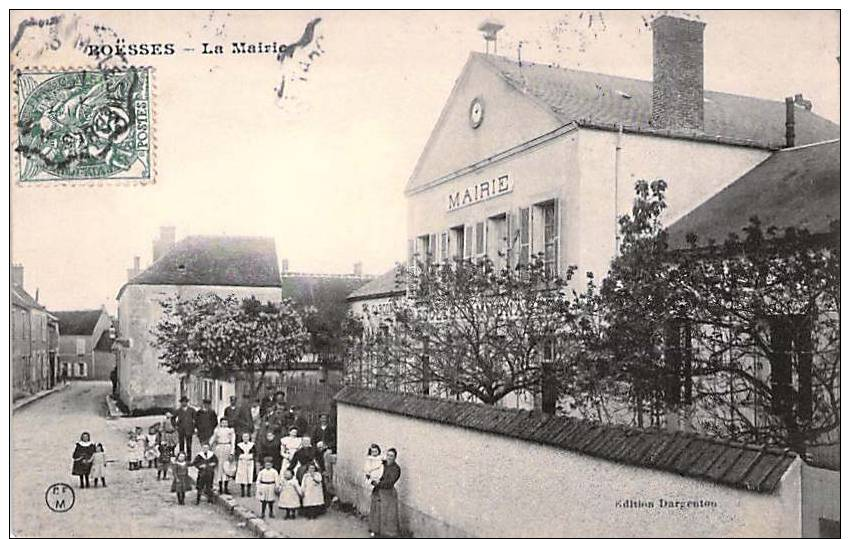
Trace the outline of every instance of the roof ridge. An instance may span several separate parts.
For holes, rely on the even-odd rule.
[[[605,77],[627,81],[643,83],[652,83],[652,79],[644,79],[613,74],[596,71],[585,70],[566,67],[552,63],[549,64],[527,60],[522,60],[522,66],[518,65],[514,60],[505,56],[494,54],[485,54],[474,50],[471,54],[479,56],[486,60],[489,56],[511,64],[518,69],[522,69],[522,67],[528,65],[542,68],[553,69],[592,76],[598,76]],[[704,94],[723,95],[727,96],[740,97],[764,101],[772,103],[784,103],[784,101],[770,98],[746,94],[703,88]],[[805,111],[831,122],[836,123],[817,114],[810,110]],[[494,61],[489,63],[495,65]]]
[[[810,148],[810,147],[840,142],[840,137],[838,138],[816,142],[802,145],[783,148],[776,150],[782,152]]]

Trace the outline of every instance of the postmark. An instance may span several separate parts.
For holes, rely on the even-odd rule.
[[[69,70],[20,70],[15,73],[17,108],[15,123],[17,138],[15,148],[18,183],[22,185],[54,182],[69,183],[107,180],[145,183],[154,180],[152,126],[151,79],[152,69],[148,67],[127,67],[119,69]]]
[[[74,506],[75,500],[75,493],[73,488],[69,485],[65,483],[56,483],[47,488],[45,495],[45,501],[47,506],[51,511],[61,513],[67,512]]]

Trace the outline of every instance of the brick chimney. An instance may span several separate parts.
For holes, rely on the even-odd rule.
[[[153,241],[153,263],[163,256],[175,243],[176,233],[176,228],[173,226],[160,226],[160,236]]]
[[[22,288],[23,288],[24,269],[23,265],[19,264],[13,264],[11,267],[11,279],[14,284]]]
[[[705,23],[665,14],[654,19],[651,24],[653,33],[653,80],[651,125],[658,129],[681,130],[702,130],[704,126],[704,53],[703,39]]]
[[[793,97],[788,97],[785,99],[786,111],[786,147],[795,147],[795,130],[796,126],[795,113],[795,101]]]

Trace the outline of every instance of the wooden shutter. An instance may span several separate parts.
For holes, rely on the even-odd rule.
[[[519,255],[518,264],[527,266],[530,262],[531,242],[531,213],[530,208],[526,207],[519,210]]]

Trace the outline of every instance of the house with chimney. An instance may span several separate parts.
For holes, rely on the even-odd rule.
[[[141,271],[129,270],[128,280],[118,292],[118,333],[116,345],[119,399],[132,411],[174,407],[181,395],[189,395],[192,399],[211,398],[215,404],[224,403],[235,391],[232,381],[182,377],[169,373],[159,362],[159,352],[153,345],[151,331],[162,315],[161,301],[174,297],[186,299],[210,293],[241,298],[254,297],[263,302],[279,302],[281,298],[281,280],[273,238],[237,236],[190,236],[177,241],[172,227],[164,227],[158,240],[154,241],[152,265]]]
[[[67,379],[98,380],[110,380],[110,375],[115,366],[115,356],[112,350],[114,332],[112,320],[105,308],[85,310],[56,311],[52,313],[58,321],[60,335],[59,340],[59,357],[60,370]]]
[[[539,253],[555,272],[563,272],[568,265],[577,265],[577,276],[589,271],[603,276],[617,250],[617,217],[631,211],[635,180],[663,178],[668,182],[667,224],[677,220],[781,148],[839,138],[839,126],[813,113],[812,104],[798,95],[786,103],[704,89],[703,45],[707,35],[705,23],[664,14],[653,20],[653,80],[641,80],[520,61],[491,54],[471,53],[406,184],[408,256],[437,261],[485,256],[513,265]]]
[[[33,298],[24,287],[24,266],[14,263],[11,267],[10,306],[10,333],[11,371],[13,400],[53,387],[59,375],[57,359],[58,351],[58,331],[55,318],[38,300],[38,290]]]
[[[704,42],[712,38],[701,21],[664,14],[653,19],[653,80],[641,80],[526,62],[490,54],[471,53],[450,94],[406,185],[408,264],[490,257],[496,264],[514,267],[540,255],[552,272],[563,274],[568,266],[577,266],[576,275],[604,276],[618,250],[618,217],[631,212],[635,181],[662,178],[668,183],[665,225],[680,219],[781,149],[838,139],[840,126],[814,113],[812,103],[799,94],[782,102],[704,89]],[[393,293],[396,283],[387,277],[368,289],[371,298]],[[501,25],[481,26],[487,40],[494,40]]]

